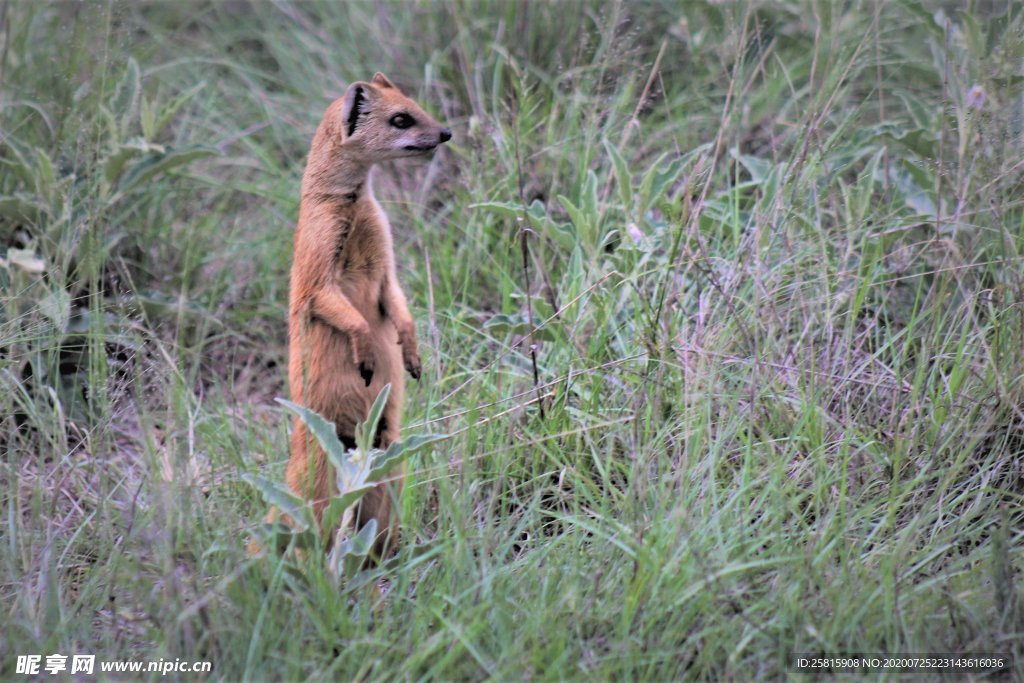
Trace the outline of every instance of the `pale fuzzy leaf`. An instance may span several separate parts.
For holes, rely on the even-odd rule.
[[[323,514],[322,520],[323,528],[328,531],[337,528],[343,532],[348,525],[344,523],[338,528],[338,523],[343,520],[344,513],[348,510],[364,496],[375,488],[375,485],[369,484],[346,492],[340,495],[332,497]]]
[[[328,565],[337,578],[354,575],[363,565],[366,557],[372,548],[373,542],[377,534],[377,519],[372,519],[353,537],[337,538],[333,549],[329,557]]]
[[[546,220],[548,218],[546,209],[543,203],[539,200],[535,199],[530,205],[527,210],[527,215],[531,218],[538,224],[543,224]]]
[[[303,531],[315,526],[312,510],[303,500],[296,496],[284,486],[270,481],[262,477],[246,475],[242,479],[260,491],[266,503],[275,506],[284,514],[290,517],[298,531]]]
[[[521,204],[506,202],[483,202],[483,203],[470,204],[469,208],[480,209],[484,209],[505,217],[512,218],[516,218],[521,214],[522,208]]]
[[[25,271],[31,273],[40,273],[45,271],[46,267],[45,261],[37,256],[30,250],[10,248],[7,251],[7,261],[12,264]]]
[[[418,451],[429,445],[449,438],[448,434],[419,434],[412,435],[390,445],[386,451],[374,459],[374,466],[368,477],[369,481],[376,481],[387,476],[393,468]]]
[[[134,120],[137,116],[141,94],[141,72],[138,64],[134,58],[129,57],[125,74],[118,84],[111,102],[111,110],[115,115],[120,114],[120,125],[119,130],[122,137],[126,137]]]
[[[632,179],[627,163],[615,146],[606,139],[603,141],[606,150],[609,156],[612,160],[616,181],[623,207],[626,212],[627,216],[632,217],[633,206]]]
[[[364,557],[368,554],[377,535],[377,520],[371,518],[356,535],[351,540],[350,554],[362,557]]]
[[[751,176],[751,180],[756,183],[761,183],[768,176],[773,167],[772,161],[749,155],[739,153],[738,149],[734,147],[729,150],[730,156],[741,164]]]
[[[578,207],[568,198],[562,195],[558,195],[557,198],[569,215],[576,236],[589,232],[590,228],[588,221],[582,210]]]
[[[379,421],[384,409],[391,391],[390,383],[383,387],[369,410],[366,421],[359,423],[355,430],[355,435],[358,446],[361,451],[366,452],[370,451],[373,446],[373,439],[376,432]]]
[[[132,158],[149,153],[159,155],[166,153],[165,148],[161,145],[156,145],[140,138],[135,138],[116,147],[108,156],[104,164],[104,173],[108,182],[113,183],[120,177],[126,163]]]
[[[276,401],[297,415],[311,432],[324,449],[328,457],[336,468],[342,469],[348,461],[345,448],[337,436],[335,425],[314,411],[279,397]]]
[[[70,315],[70,306],[71,302],[70,295],[64,289],[58,289],[51,292],[46,296],[40,300],[38,305],[40,310],[54,325],[57,329],[62,331],[66,329]]]

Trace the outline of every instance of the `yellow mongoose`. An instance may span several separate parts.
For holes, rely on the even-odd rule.
[[[418,380],[421,369],[414,323],[397,279],[389,221],[371,192],[371,166],[382,160],[426,154],[451,138],[451,132],[428,115],[379,72],[368,82],[355,82],[328,108],[313,140],[301,186],[301,199],[291,275],[289,314],[289,382],[292,401],[316,411],[335,423],[339,439],[348,447],[354,447],[354,427],[366,418],[370,406],[386,383],[393,387],[377,432],[377,445],[384,448],[399,438],[401,406],[404,394],[404,370]],[[286,479],[292,491],[312,501],[317,519],[336,490],[333,471],[317,441],[309,437],[303,423],[295,419]],[[391,513],[392,497],[401,491],[403,472],[393,472],[393,489],[383,484],[363,497],[357,515],[357,526],[376,518],[380,532],[376,543],[380,550],[397,529],[397,516]]]

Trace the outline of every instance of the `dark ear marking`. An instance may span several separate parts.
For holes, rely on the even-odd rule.
[[[347,135],[351,137],[354,133],[361,111],[365,98],[362,86],[356,86],[352,95],[353,100],[349,111]]]

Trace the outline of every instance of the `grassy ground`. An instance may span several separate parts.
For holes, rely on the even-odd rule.
[[[15,654],[92,653],[103,659],[211,660],[214,679],[742,679],[785,676],[791,652],[1015,652],[1014,676],[1024,677],[1024,606],[1020,599],[1024,478],[1024,185],[1024,12],[1017,2],[509,2],[493,0],[414,2],[40,3],[19,0],[0,6],[0,500],[2,507],[0,678],[14,677]],[[398,263],[419,329],[425,377],[409,390],[405,433],[444,432],[455,436],[415,457],[403,502],[403,547],[384,569],[391,592],[334,586],[322,562],[247,558],[243,545],[267,507],[243,476],[281,477],[287,452],[284,373],[287,278],[304,153],[327,102],[381,69],[456,131],[453,141],[428,162],[402,161],[379,169],[376,189],[395,226]]]

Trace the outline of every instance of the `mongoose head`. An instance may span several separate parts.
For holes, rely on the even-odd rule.
[[[425,155],[451,138],[451,131],[432,118],[415,102],[406,96],[382,74],[377,72],[370,82],[353,82],[340,101],[341,128],[343,132],[343,148],[350,157],[372,162],[403,157]]]

